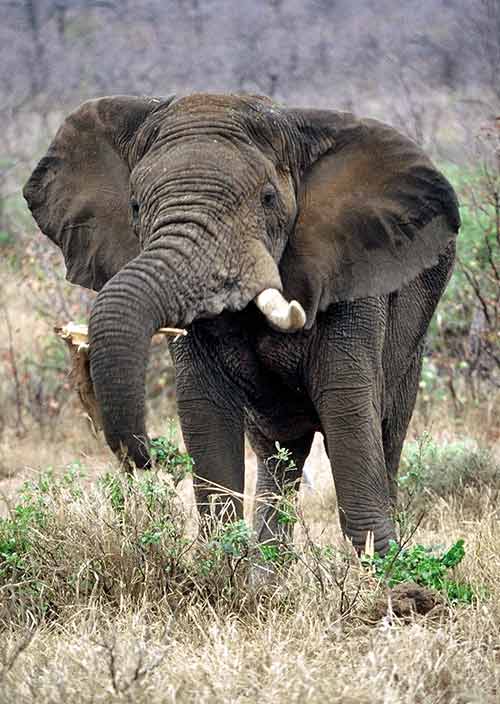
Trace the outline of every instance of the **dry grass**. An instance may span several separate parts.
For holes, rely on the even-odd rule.
[[[16,660],[5,679],[2,697],[5,702],[116,702],[276,702],[409,703],[465,702],[483,704],[498,702],[498,665],[498,617],[488,609],[445,617],[438,623],[413,622],[407,625],[381,625],[345,629],[337,620],[335,610],[303,599],[293,614],[285,616],[275,611],[266,618],[248,619],[245,623],[235,618],[220,619],[216,614],[194,609],[179,618],[152,626],[139,614],[131,614],[111,619],[98,613],[72,620],[62,628],[38,632]],[[7,647],[12,650],[20,643],[11,635]]]
[[[141,538],[166,511],[173,524],[183,527],[186,510],[173,496],[161,497],[149,513],[143,496],[135,490],[125,498],[124,513],[116,512],[94,478],[111,467],[87,457],[88,474],[81,493],[56,481],[44,500],[49,523],[37,532],[30,557],[48,591],[22,597],[22,587],[13,585],[0,591],[2,622],[0,668],[0,702],[249,702],[367,702],[371,703],[497,703],[500,690],[500,528],[495,482],[435,499],[416,537],[426,544],[450,544],[459,537],[466,538],[466,557],[456,574],[487,594],[472,606],[441,607],[426,617],[415,616],[408,622],[390,616],[376,618],[373,606],[383,593],[352,556],[343,590],[335,583],[345,576],[345,563],[338,552],[332,561],[323,563],[326,577],[323,586],[301,561],[273,585],[262,590],[247,583],[244,568],[232,581],[226,558],[208,575],[198,568],[207,555],[207,542],[194,546],[194,560],[176,573],[165,569],[173,562],[165,557],[182,536],[162,538],[161,545],[141,546]],[[310,462],[316,489],[303,491],[300,502],[313,540],[345,550],[332,505],[333,491],[319,444]],[[295,539],[307,564],[307,540],[300,526]],[[189,498],[189,487],[183,486],[180,494]]]

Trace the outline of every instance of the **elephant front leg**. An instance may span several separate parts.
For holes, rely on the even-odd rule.
[[[178,398],[178,409],[185,445],[194,462],[194,477],[193,481],[195,496],[198,508],[202,515],[213,513],[229,520],[243,518],[244,468],[244,444],[243,409],[234,406],[230,408],[222,407],[209,398],[196,396],[190,397]]]
[[[395,537],[382,435],[382,411],[384,391],[383,360],[387,315],[385,299],[366,299],[362,301],[335,304],[325,316],[307,372],[307,386],[318,415],[326,443],[336,489],[340,521],[343,532],[353,543],[356,549],[361,552],[365,546],[368,534],[373,533],[375,550],[380,553],[387,552],[390,540]]]
[[[394,509],[397,507],[398,483],[397,478],[402,450],[415,405],[418,391],[422,364],[423,344],[421,344],[414,355],[405,374],[391,394],[391,403],[382,424],[383,445],[390,489],[391,503]]]
[[[169,346],[176,367],[176,389],[178,412],[186,448],[194,462],[194,475],[193,482],[196,502],[202,516],[214,512],[227,520],[243,518],[244,464],[244,440],[243,399],[224,373],[212,339],[199,337],[194,329],[187,337],[171,342]]]
[[[330,386],[322,393],[318,410],[331,464],[337,496],[341,528],[360,553],[365,546],[368,534],[373,533],[375,551],[384,554],[388,549],[390,540],[395,538],[394,526],[391,517],[390,493],[382,442],[381,422],[378,406],[374,399],[371,385],[365,385],[362,381],[357,384]]]
[[[318,364],[314,369],[311,393],[320,421],[333,473],[342,530],[360,553],[365,546],[368,534],[373,534],[376,551],[383,554],[388,550],[390,540],[396,536],[391,518],[390,491],[382,439],[382,369],[375,345],[367,342],[359,337],[347,341],[331,335],[324,348],[319,350],[318,359],[328,359],[328,364]]]

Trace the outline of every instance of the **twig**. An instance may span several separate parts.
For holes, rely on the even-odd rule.
[[[477,280],[467,267],[463,263],[460,258],[457,258],[460,267],[469,284],[473,290],[481,306],[486,319],[489,326],[491,322],[487,302],[482,294],[481,289],[477,281]]]

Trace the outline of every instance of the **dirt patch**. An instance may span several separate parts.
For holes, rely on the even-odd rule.
[[[443,605],[443,598],[436,592],[413,582],[406,582],[395,586],[387,590],[387,592],[376,601],[373,608],[373,616],[378,619],[393,615],[393,616],[404,619],[409,619],[416,615],[426,615],[438,607]]]

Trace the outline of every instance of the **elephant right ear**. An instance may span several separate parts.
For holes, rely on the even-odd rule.
[[[280,265],[286,299],[297,299],[305,309],[307,317],[306,327],[311,327],[318,311],[325,311],[331,303],[383,295],[393,292],[438,262],[438,258],[457,233],[460,223],[457,200],[453,188],[415,143],[388,125],[369,119],[359,119],[348,113],[317,110],[290,110],[301,147],[300,167],[301,177],[298,186],[298,216]]]
[[[139,244],[131,226],[129,214],[129,155],[135,133],[152,112],[171,101],[127,96],[111,96],[85,102],[67,118],[57,133],[45,156],[41,160],[23,189],[23,193],[30,209],[42,232],[60,247],[64,255],[68,281],[97,291],[129,261],[139,253]]]

